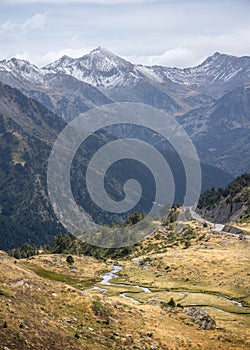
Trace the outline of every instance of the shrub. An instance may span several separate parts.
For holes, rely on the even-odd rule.
[[[80,334],[76,332],[74,336],[76,339],[80,339],[82,337],[79,335]]]
[[[174,299],[172,297],[167,304],[168,305],[172,307],[176,307],[176,303]]]
[[[74,259],[71,255],[67,256],[66,261],[69,265],[75,264],[74,263]]]
[[[190,247],[191,246],[191,242],[189,241],[185,241],[184,245],[184,249],[186,249]]]
[[[107,317],[109,313],[108,311],[102,303],[102,302],[98,300],[94,300],[93,302],[92,300],[92,308],[94,312],[95,315],[101,317],[105,316]]]

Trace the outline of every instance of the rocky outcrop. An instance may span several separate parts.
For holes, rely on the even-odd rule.
[[[216,206],[212,208],[203,208],[198,210],[199,214],[209,220],[209,221],[223,224],[229,222],[234,222],[236,221],[243,215],[247,208],[245,204],[242,202],[235,202],[233,203],[223,203]]]
[[[232,234],[243,235],[247,235],[247,232],[239,228],[229,225],[225,225],[223,229],[224,232],[227,232]]]
[[[199,309],[200,308],[194,307],[190,307],[186,312],[187,315],[191,318],[194,323],[199,325],[199,329],[208,330],[217,328],[216,327],[215,321],[207,314],[207,311]]]
[[[197,210],[201,216],[208,220],[212,222],[223,224],[238,221],[239,219],[243,222],[247,222],[250,218],[250,173],[246,173],[237,178],[232,182],[225,188],[220,188],[216,190],[213,188],[205,192],[201,195],[198,203]]]

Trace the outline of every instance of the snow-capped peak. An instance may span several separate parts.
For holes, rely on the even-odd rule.
[[[116,55],[107,49],[103,47],[100,46],[96,48],[91,51],[90,54],[106,55],[107,56],[116,56]]]
[[[33,81],[42,81],[43,79],[43,71],[36,66],[30,63],[26,60],[24,60],[16,58],[12,58],[8,60],[4,60],[0,61],[0,72],[6,72],[11,73],[16,77],[20,79],[23,79]]]
[[[74,59],[69,56],[65,55],[59,59],[53,62],[42,68],[43,71],[47,71],[47,70],[51,71],[60,69],[60,67],[65,67],[71,64]]]
[[[67,56],[64,56],[53,63],[43,68],[45,70],[54,72],[52,73],[62,72],[70,75],[80,80],[99,87],[112,87],[118,84],[125,83],[133,77],[140,75],[139,70],[136,70],[135,66],[131,63],[116,55],[103,47],[98,47],[87,54],[79,58],[71,58]]]
[[[238,77],[240,80],[240,74],[244,74],[244,76],[248,76],[250,79],[250,57],[248,56],[238,57],[217,52],[216,52],[199,65],[194,67],[181,69],[175,68],[170,68],[157,66],[151,67],[147,67],[148,69],[156,74],[160,77],[164,77],[178,83],[190,85],[194,84],[199,85],[204,85],[218,83],[223,83],[228,82],[232,79]]]
[[[16,58],[12,58],[8,60],[4,60],[0,61],[0,66],[2,69],[6,69],[11,71],[30,70],[30,69],[35,70],[40,70],[36,66],[29,63],[28,61]]]
[[[156,84],[164,84],[170,81],[185,85],[210,86],[217,84],[232,84],[237,86],[242,83],[250,81],[250,56],[238,57],[224,54],[216,52],[202,63],[195,67],[181,69],[177,68],[170,68],[159,66],[148,67],[140,65],[135,65],[120,57],[103,47],[99,47],[79,58],[74,58],[64,55],[61,58],[41,69],[31,64],[27,61],[14,58],[7,60],[0,61],[0,74],[10,73],[21,80],[31,81],[33,83],[43,83],[52,76],[61,73],[67,74],[79,80],[93,85],[102,89],[111,89],[118,86],[131,86],[142,79],[147,79]]]
[[[114,68],[119,68],[131,66],[133,65],[120,57],[116,55],[110,51],[102,47],[98,47],[87,54],[79,58],[72,58],[68,56],[63,56],[58,60],[43,68],[46,69],[53,69],[60,70],[63,68],[69,68],[72,66],[77,66],[82,69],[85,69],[99,71],[107,71]]]

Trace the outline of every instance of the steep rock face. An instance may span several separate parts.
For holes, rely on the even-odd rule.
[[[247,236],[247,232],[239,228],[229,225],[225,225],[223,229],[224,232],[227,232],[235,235],[239,235],[239,238],[242,239],[243,239],[246,234]]]
[[[45,67],[44,69],[54,73],[62,72],[72,76],[81,81],[83,81],[100,88],[106,87],[107,88],[112,88],[118,85],[129,85],[139,80],[142,76],[142,75],[135,65],[125,60],[106,49],[100,47],[83,56],[83,57],[74,59],[66,56],[64,56],[60,59]]]
[[[93,86],[87,83],[80,81],[69,75],[63,73],[59,73],[55,75],[51,75],[46,78],[46,83],[47,89],[43,91],[43,85],[38,89],[34,89],[30,90],[26,87],[21,91],[29,97],[36,99],[43,104],[49,109],[63,118],[67,122],[69,122],[88,110],[95,107],[113,102],[110,98],[106,97],[103,93]]]
[[[236,221],[244,214],[247,208],[245,204],[242,202],[237,202],[235,203],[224,203],[220,204],[213,208],[204,208],[199,210],[199,213],[210,221],[216,223],[223,224]]]
[[[221,188],[217,190],[212,189],[202,194],[199,200],[198,207],[197,207],[200,214],[212,222],[221,223],[226,223],[241,220],[245,222],[249,221],[250,217],[250,173],[241,176],[236,179],[232,182],[224,189]]]
[[[0,61],[0,81],[5,80],[7,84],[8,83],[10,84],[11,82],[20,81],[20,85],[23,81],[23,83],[28,82],[34,84],[34,85],[44,83],[44,79],[45,75],[42,69],[41,69],[25,60],[18,59],[14,58],[11,58],[13,59]],[[9,77],[9,81],[7,81],[8,79]]]
[[[183,107],[176,102],[174,98],[169,95],[167,89],[163,90],[156,79],[151,75],[145,75],[142,69],[114,54],[106,49],[100,47],[87,54],[80,58],[74,59],[65,56],[44,68],[48,72],[52,74],[58,74],[58,72],[62,72],[91,85],[96,87],[113,101],[128,102],[134,102],[145,103],[165,110],[172,114],[183,112]]]

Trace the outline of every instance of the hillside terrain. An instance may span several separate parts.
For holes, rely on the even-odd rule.
[[[179,120],[191,137],[202,161],[202,187],[203,193],[198,204],[199,214],[213,223],[232,223],[236,227],[249,232],[249,163],[249,125],[250,118],[249,57],[237,57],[216,53],[197,67],[181,69],[157,66],[151,67],[134,65],[101,47],[78,59],[66,56],[41,69],[25,61],[14,59],[0,61],[0,146],[1,150],[0,191],[0,248],[10,252],[0,251],[0,346],[2,350],[44,349],[53,350],[66,349],[177,350],[246,349],[250,347],[249,241],[246,236],[217,231],[216,226],[206,222],[191,220],[188,212],[176,204],[164,222],[160,222],[157,230],[143,242],[119,249],[96,248],[65,234],[65,230],[56,217],[48,197],[46,179],[47,163],[54,142],[63,128],[78,115],[94,107],[118,101],[145,103],[164,110]],[[85,174],[89,159],[100,146],[124,135],[114,128],[111,133],[98,132],[82,145],[73,160],[71,172],[72,191],[77,203],[99,223],[132,223],[125,217],[116,217],[98,209],[87,194]],[[150,176],[141,165],[131,165],[127,159],[120,168],[118,163],[108,172],[107,191],[116,201],[124,197],[123,184],[127,179],[136,178],[142,185],[142,199],[150,198],[154,193]],[[176,182],[175,203],[182,202],[185,191],[185,174],[176,154],[160,142],[154,143],[155,134],[133,130],[134,134],[160,150],[169,163]],[[180,211],[190,221],[174,222]],[[147,206],[141,201],[135,209],[141,214]],[[226,186],[236,175],[246,173]]]
[[[52,241],[53,236],[65,233],[65,229],[58,221],[52,209],[47,192],[47,164],[53,144],[60,132],[66,125],[63,120],[35,100],[28,98],[18,90],[0,83],[0,128],[1,136],[0,143],[1,151],[0,192],[0,249],[8,249],[19,246],[26,241],[39,246]],[[121,218],[105,212],[93,204],[87,193],[85,175],[89,157],[106,142],[112,138],[100,134],[86,142],[85,146],[80,149],[75,158],[72,167],[72,189],[77,201],[85,210],[91,214],[96,222],[112,223],[115,219],[120,222]],[[122,184],[129,178],[137,177],[146,191],[144,197],[153,198],[154,191],[150,174],[145,173],[145,167],[132,163],[125,163],[113,169],[109,175],[109,180],[106,185],[109,192],[118,198],[122,198],[123,194]],[[220,187],[229,183],[232,177],[225,172],[212,166],[202,164],[203,190],[213,187]],[[164,153],[174,173],[178,184],[176,192],[176,201],[181,202],[183,197],[183,169],[175,154],[168,151]],[[147,203],[140,202],[136,210],[142,212],[146,210]]]
[[[214,104],[195,109],[184,115],[178,118],[178,120],[188,133],[195,145],[200,158],[203,162],[217,166],[223,169],[227,169],[228,172],[234,175],[240,175],[245,172],[249,172],[250,158],[249,160],[250,137],[250,87],[241,87],[233,90],[227,93],[217,100]]]
[[[201,195],[198,205],[199,212],[205,217],[213,222],[220,223],[225,223],[238,221],[238,223],[250,223],[250,174],[244,174],[236,179],[225,188],[222,188],[217,190],[213,189],[207,191]]]
[[[0,216],[0,231],[1,249],[7,249],[17,245],[21,245],[27,241],[34,243],[38,246],[43,243],[50,241],[56,232],[65,232],[63,227],[58,223],[48,198],[46,187],[46,180],[47,162],[51,148],[51,143],[55,140],[58,133],[65,125],[64,121],[48,110],[37,101],[26,98],[21,92],[6,85],[0,84],[0,131],[1,135],[0,144],[1,153],[0,188],[0,203],[1,207]]]
[[[71,264],[66,262],[66,255],[50,254],[41,254],[32,258],[15,260],[2,251],[0,258],[0,294],[1,310],[0,314],[1,342],[2,349],[59,349],[144,349],[148,350],[211,349],[247,349],[250,343],[249,334],[250,321],[249,276],[249,241],[241,241],[235,237],[217,234],[211,235],[209,229],[191,221],[178,226],[164,223],[153,235],[136,247],[126,258],[113,260],[113,265],[120,266],[119,279],[114,273],[112,281],[103,284],[103,275],[114,268],[110,265],[111,259],[105,262],[84,256],[73,256],[75,262]]]

